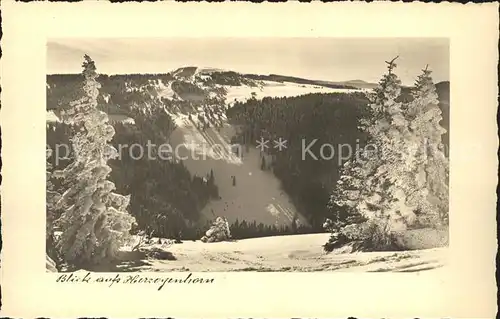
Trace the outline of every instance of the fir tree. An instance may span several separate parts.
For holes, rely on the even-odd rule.
[[[297,233],[298,227],[298,218],[297,213],[295,213],[292,220],[291,225],[292,233]]]
[[[46,210],[46,252],[51,259],[52,260],[58,260],[58,256],[55,245],[54,231],[54,221],[56,221],[58,217],[58,211],[56,207],[57,202],[60,200],[61,195],[54,189],[54,185],[52,181],[52,165],[49,160],[52,155],[52,150],[50,146],[46,145]]]
[[[61,195],[56,191],[54,189],[54,185],[52,181],[52,165],[49,160],[52,155],[52,150],[49,145],[46,145],[46,198],[46,212],[47,216],[46,221],[46,238],[48,239],[52,237],[53,227],[53,222],[57,219],[56,212],[56,205],[59,200]]]
[[[212,168],[210,171],[209,180],[212,181],[212,185],[214,181],[214,173]]]
[[[214,176],[213,169],[211,169],[207,179],[207,185],[208,185],[210,189],[214,187],[215,183],[215,180]]]
[[[226,218],[222,217],[217,217],[214,223],[201,239],[202,242],[216,242],[223,241],[231,239],[231,233],[230,229],[229,224]]]
[[[442,142],[442,136],[447,131],[439,124],[442,119],[441,111],[438,105],[438,95],[427,65],[417,79],[412,94],[413,100],[409,105],[407,112],[410,129],[414,135],[415,139],[413,144],[421,146],[416,151],[416,165],[412,174],[414,178],[407,184],[408,190],[412,195],[409,199],[417,209],[419,223],[427,226],[439,224],[446,224],[448,220],[448,198],[449,164],[444,152],[444,146]]]
[[[411,136],[405,116],[403,103],[397,101],[401,91],[401,82],[393,71],[396,66],[394,59],[388,63],[388,71],[382,78],[371,99],[371,115],[368,119],[361,122],[363,128],[370,136],[368,147],[363,148],[348,162],[343,167],[340,178],[332,195],[330,204],[345,207],[354,221],[336,225],[329,225],[332,231],[332,240],[337,240],[340,234],[343,242],[358,237],[361,246],[365,249],[372,249],[377,250],[388,249],[392,247],[391,233],[395,230],[400,230],[405,228],[407,224],[412,223],[415,217],[414,208],[407,206],[405,183],[409,180],[408,167],[414,166],[414,160],[410,153],[405,149]]]
[[[114,259],[119,248],[128,237],[131,227],[135,220],[126,210],[130,200],[130,196],[124,196],[114,193],[115,185],[107,179],[111,169],[107,164],[108,160],[116,158],[118,154],[117,150],[109,144],[115,132],[112,126],[108,124],[108,118],[107,114],[97,109],[97,101],[100,85],[96,80],[98,76],[95,65],[91,58],[85,54],[83,65],[84,86],[83,84],[84,96],[70,104],[70,108],[61,113],[64,122],[75,127],[75,133],[71,138],[74,154],[74,160],[63,170],[56,174],[63,179],[68,188],[61,199],[60,203],[65,203],[68,208],[62,215],[59,221],[63,231],[58,246],[65,262],[74,266],[79,267],[95,264],[105,260]]]
[[[260,168],[261,170],[265,170],[266,168],[266,164],[264,156],[262,156],[261,160],[261,164]]]

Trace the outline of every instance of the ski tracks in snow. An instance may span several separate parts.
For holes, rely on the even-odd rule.
[[[201,129],[197,127],[196,123],[192,120],[185,118],[182,122],[182,127],[190,132],[192,140],[184,145],[187,147],[193,147],[200,152],[209,156],[214,159],[221,160],[233,164],[241,164],[241,159],[233,153],[230,145],[219,133],[215,128],[209,127],[206,129]]]

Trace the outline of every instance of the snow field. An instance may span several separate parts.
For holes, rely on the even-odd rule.
[[[224,242],[206,243],[199,241],[187,241],[164,248],[159,244],[152,245],[144,249],[166,249],[176,260],[165,260],[147,259],[144,266],[133,270],[140,271],[280,271],[300,271],[304,272],[319,271],[347,271],[370,272],[411,272],[432,270],[436,271],[447,265],[447,248],[397,252],[352,253],[337,251],[327,254],[323,253],[322,246],[330,236],[327,232],[322,234],[315,234],[280,236],[267,237]]]

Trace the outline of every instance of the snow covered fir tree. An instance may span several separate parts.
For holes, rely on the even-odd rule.
[[[46,166],[46,235],[46,240],[47,264],[52,270],[56,270],[56,264],[53,260],[58,258],[58,254],[55,248],[55,242],[53,230],[54,226],[54,222],[58,219],[57,212],[58,214],[57,204],[61,197],[61,196],[58,192],[54,190],[54,183],[52,182],[53,168],[51,163],[47,161]],[[47,160],[53,155],[53,151],[50,146],[46,145],[46,158]]]
[[[323,271],[353,268],[374,271],[398,271],[402,269],[434,269],[443,266],[448,243],[449,123],[449,83],[442,62],[407,55],[385,62],[376,58],[372,73],[381,78],[376,84],[359,80],[329,81],[286,75],[245,74],[230,70],[188,66],[157,73],[130,74],[127,64],[116,74],[98,73],[109,69],[109,62],[89,48],[88,55],[75,57],[73,74],[47,74],[46,259],[47,270],[63,272],[81,269],[92,271]],[[346,65],[340,67],[339,72],[358,70]],[[149,54],[141,48],[142,55],[135,57],[140,62]],[[337,75],[323,74],[325,80]]]
[[[109,143],[114,136],[114,128],[108,124],[108,115],[97,109],[97,101],[100,85],[96,80],[97,76],[95,64],[89,56],[85,55],[83,66],[84,83],[83,88],[84,95],[70,104],[70,107],[60,114],[64,123],[73,127],[75,133],[71,138],[73,153],[73,160],[64,170],[54,172],[55,176],[63,180],[63,184],[66,189],[58,203],[59,207],[65,209],[58,221],[62,231],[57,246],[64,262],[75,267],[89,266],[114,259],[119,248],[124,245],[129,235],[134,219],[126,210],[130,200],[130,196],[124,196],[113,192],[115,184],[107,179],[111,169],[107,164],[108,160],[118,157],[117,150]]]
[[[397,66],[394,59],[388,63],[388,71],[380,81],[371,99],[371,116],[361,123],[369,136],[368,144],[343,166],[340,178],[331,196],[330,208],[334,211],[335,218],[326,222],[324,227],[333,233],[324,248],[328,251],[350,244],[356,250],[390,250],[405,249],[397,245],[396,234],[412,227],[430,227],[448,224],[448,163],[443,151],[442,136],[446,131],[438,124],[442,120],[435,87],[427,67],[419,77],[411,93],[413,100],[406,104],[399,100],[401,92],[401,82],[393,71]],[[338,212],[338,207],[345,207],[347,212],[341,217]]]
[[[440,124],[442,120],[442,113],[439,107],[438,95],[431,76],[431,71],[426,67],[418,78],[412,91],[414,100],[410,103],[406,112],[410,128],[415,134],[415,142],[424,145],[418,149],[422,152],[417,154],[417,161],[414,173],[417,178],[414,183],[407,183],[407,188],[413,187],[414,194],[412,198],[418,212],[417,217],[419,223],[425,225],[447,225],[449,209],[449,162],[445,152],[445,147],[442,136],[447,132]]]
[[[207,230],[205,234],[201,239],[202,242],[209,242],[207,243],[213,242],[226,241],[231,239],[231,234],[229,224],[226,218],[221,217],[217,217],[217,218],[211,227]]]

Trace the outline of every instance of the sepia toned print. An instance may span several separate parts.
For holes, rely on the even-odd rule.
[[[332,271],[391,272],[427,272],[447,267],[449,209],[450,91],[449,66],[449,41],[445,38],[208,38],[196,39],[180,38],[50,39],[47,43],[47,121],[46,270],[53,272],[84,270],[101,272],[170,271],[267,271],[290,272]]]

